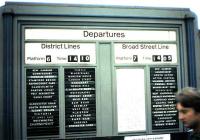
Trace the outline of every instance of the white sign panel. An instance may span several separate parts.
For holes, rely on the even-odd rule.
[[[148,64],[171,63],[176,64],[177,62],[177,45],[175,44],[162,44],[154,43],[156,44],[138,43],[116,43],[114,44],[115,56],[115,63],[118,64],[138,64],[136,63],[144,64]]]
[[[117,75],[117,102],[118,122],[118,132],[145,131],[146,129],[145,100],[145,95],[144,74],[144,69],[117,69],[116,73]]]
[[[145,30],[106,30],[98,29],[94,30],[90,29],[25,29],[25,40],[32,40],[36,39],[36,40],[40,39],[41,40],[99,40],[104,41],[102,40],[113,41],[139,41],[143,40],[148,41],[176,41],[176,33],[175,31],[171,31]]]
[[[170,140],[170,134],[162,134],[158,135],[150,135],[136,136],[128,136],[123,139],[126,140]]]
[[[78,64],[95,64],[96,62],[96,49],[95,43],[26,43],[25,46],[25,64]]]

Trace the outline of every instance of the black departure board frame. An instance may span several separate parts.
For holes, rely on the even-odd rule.
[[[66,123],[65,129],[66,133],[76,133],[96,131],[96,98],[95,77],[95,68],[65,68],[64,70],[65,84],[65,125]]]
[[[52,68],[37,68],[39,69],[33,68],[35,69],[26,69],[26,86],[27,108],[27,136],[40,136],[55,135],[59,135],[59,100],[58,95],[59,97],[58,78],[58,69]]]
[[[177,69],[178,68],[169,66],[167,67],[151,67],[150,70],[150,76],[151,96],[151,106],[152,126],[152,130],[156,130],[171,129],[179,128],[178,111],[176,110],[175,95],[178,89],[177,78]]]

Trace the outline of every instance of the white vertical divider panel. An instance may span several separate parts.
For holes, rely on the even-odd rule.
[[[146,125],[145,104],[145,94],[144,69],[142,68],[136,68],[132,69],[128,68],[126,69],[117,69],[116,73],[117,75],[117,104],[118,124],[118,132],[120,133],[127,132],[146,131]]]

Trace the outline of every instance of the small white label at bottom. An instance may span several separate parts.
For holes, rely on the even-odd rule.
[[[160,135],[149,135],[135,136],[128,136],[123,139],[126,140],[170,140],[170,134],[164,134]]]

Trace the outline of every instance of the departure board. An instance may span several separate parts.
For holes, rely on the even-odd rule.
[[[179,127],[178,114],[177,109],[176,111],[175,94],[177,91],[177,68],[175,67],[153,67],[151,68],[150,69],[150,74],[151,94],[151,99],[152,119],[152,129],[172,129],[177,128]]]
[[[49,69],[43,68],[45,69],[40,68],[42,69],[26,69],[26,86],[27,108],[27,136],[37,136],[54,135],[58,135],[59,133],[59,111],[58,90],[58,69],[53,69],[47,68]]]
[[[65,74],[65,117],[66,129],[66,133],[71,132],[77,132],[96,131],[96,107],[95,86],[95,69],[93,68],[67,68],[64,70]]]

